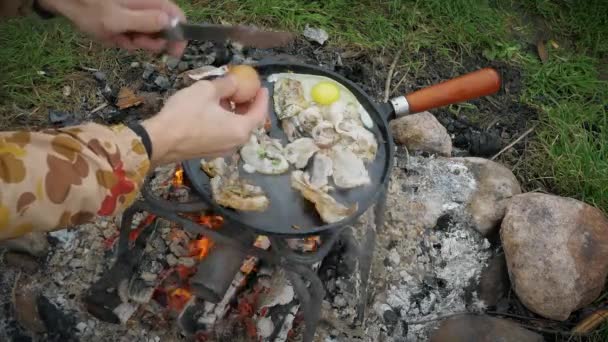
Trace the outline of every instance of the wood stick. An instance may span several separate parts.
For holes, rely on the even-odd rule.
[[[393,74],[396,66],[402,53],[403,53],[405,47],[402,47],[397,53],[390,67],[387,78],[385,86],[385,91],[384,102],[388,102],[390,95],[390,91]]]
[[[493,156],[490,160],[494,160],[498,157],[503,153],[512,147],[524,138],[534,130],[537,126],[538,125],[535,125],[529,129],[525,132],[519,137],[504,148],[497,153],[497,154]]]

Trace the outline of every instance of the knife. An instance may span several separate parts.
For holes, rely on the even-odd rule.
[[[193,24],[180,22],[174,18],[168,28],[164,30],[161,34],[165,39],[173,41],[196,40],[217,42],[222,43],[228,41],[237,42],[246,46],[264,49],[287,45],[295,36],[288,32],[275,32],[259,30],[255,28],[247,26],[236,26],[212,24]]]

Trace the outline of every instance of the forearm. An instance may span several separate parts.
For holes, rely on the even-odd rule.
[[[108,127],[96,124],[88,124],[69,128],[32,133],[28,132],[0,132],[0,240],[19,236],[31,231],[47,231],[84,223],[91,220],[96,216],[110,216],[115,215],[131,204],[137,195],[150,166],[150,162],[140,138],[129,129],[123,126]]]

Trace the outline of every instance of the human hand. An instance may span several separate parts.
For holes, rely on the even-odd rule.
[[[223,156],[230,154],[247,142],[253,130],[264,125],[268,110],[269,100],[268,89],[260,88],[251,102],[237,106],[235,114],[226,108],[227,100],[233,96],[239,87],[234,76],[229,75],[212,81],[200,81],[187,88],[181,90],[171,97],[159,114],[143,122],[142,125],[148,133],[152,142],[152,165],[156,166],[195,158]]]
[[[186,46],[186,42],[168,42],[164,39],[158,38],[153,35],[168,27],[171,19],[176,17],[183,21],[187,20],[182,10],[170,0],[39,0],[40,5],[49,11],[63,15],[73,22],[82,31],[110,46],[116,46],[131,51],[138,49],[143,49],[158,53],[166,49],[172,56],[180,57]]]

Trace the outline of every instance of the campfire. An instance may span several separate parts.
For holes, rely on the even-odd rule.
[[[183,335],[202,340],[231,336],[240,333],[253,340],[285,341],[297,325],[309,324],[311,328],[310,336],[314,335],[315,320],[310,320],[310,311],[305,313],[311,323],[298,314],[303,303],[310,308],[310,298],[299,299],[291,281],[295,281],[300,291],[307,291],[306,278],[295,280],[281,267],[290,253],[297,252],[300,257],[318,252],[324,240],[319,236],[286,239],[282,240],[261,235],[238,234],[228,221],[207,208],[194,211],[172,211],[185,221],[201,228],[198,233],[181,223],[161,219],[162,209],[155,213],[148,209],[144,215],[127,212],[123,218],[121,238],[113,237],[106,242],[107,248],[118,248],[118,258],[114,266],[90,289],[87,301],[89,312],[103,320],[111,322],[125,322],[144,310],[144,316],[154,317],[168,325],[167,318],[175,320]],[[182,167],[178,166],[163,179],[157,178],[152,181],[162,190],[159,198],[181,204],[192,202],[192,193]],[[256,255],[236,248],[223,239],[217,240],[205,233],[205,229],[229,236],[231,240],[250,245],[252,250],[262,251]],[[167,252],[159,264],[149,260],[146,251],[147,246],[166,246]],[[323,291],[321,286],[313,294],[319,310]],[[312,269],[318,269],[322,257],[312,264]],[[126,236],[129,243],[121,243],[120,239]],[[160,223],[167,226],[158,232]],[[271,240],[279,244],[274,249]],[[158,265],[150,270],[150,264]],[[311,262],[304,262],[299,268]],[[315,284],[321,284],[317,277]]]

